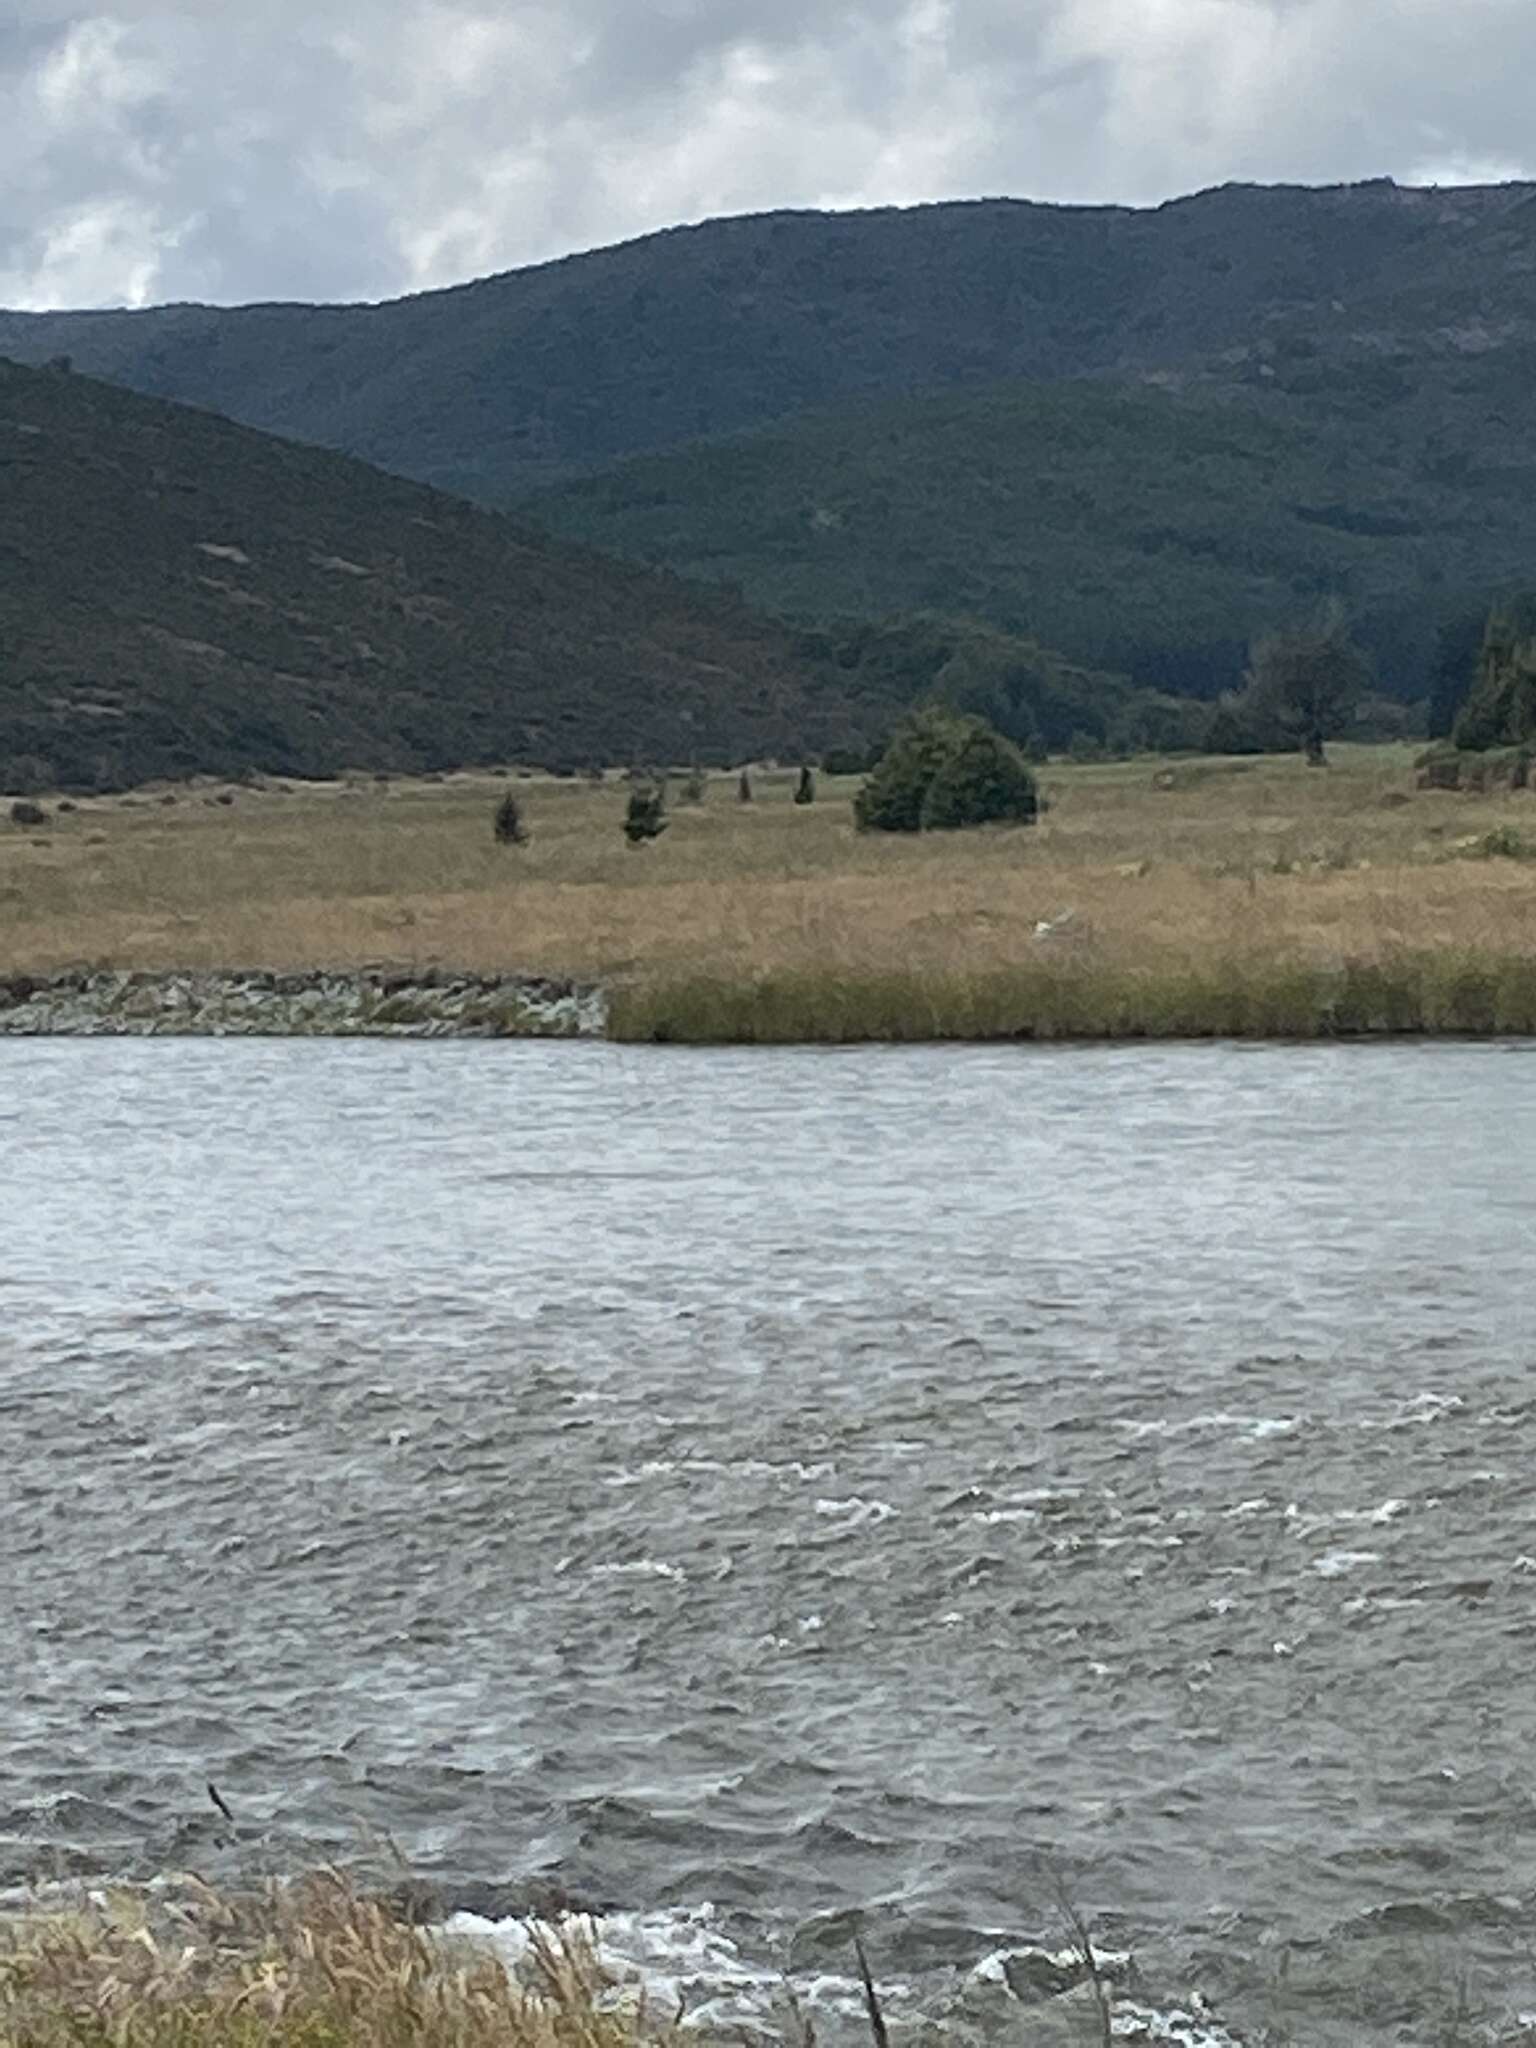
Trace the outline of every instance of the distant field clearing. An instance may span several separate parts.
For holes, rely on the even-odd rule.
[[[794,805],[792,772],[757,773],[752,804],[738,802],[735,775],[711,777],[702,804],[686,805],[674,780],[668,832],[658,843],[633,850],[621,836],[625,786],[465,774],[438,781],[155,790],[82,802],[37,829],[0,821],[0,971],[40,973],[75,964],[143,968],[441,966],[600,980],[633,1008],[681,987],[731,991],[738,1008],[757,989],[794,982],[803,1008],[815,988],[953,989],[1010,976],[1106,990],[1182,978],[1187,985],[1443,957],[1536,965],[1536,799],[1527,793],[1477,796],[1415,791],[1411,748],[1339,748],[1326,772],[1291,759],[1150,761],[1043,770],[1051,811],[1037,828],[905,838],[855,833],[849,782],[822,782],[814,805]],[[504,848],[493,842],[492,811],[509,786],[518,792],[531,843]]]

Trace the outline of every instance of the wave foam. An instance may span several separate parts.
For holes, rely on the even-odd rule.
[[[678,2015],[680,2027],[689,2032],[721,2032],[781,2041],[790,2004],[823,2022],[847,2021],[851,2038],[862,2040],[867,2025],[862,1984],[850,1975],[824,1971],[791,1982],[783,1971],[751,1962],[723,1926],[716,1907],[707,1904],[646,1912],[614,1912],[597,1919],[566,1919],[544,1925],[545,1934],[578,1936],[591,1942],[610,1985],[609,2007]],[[918,1987],[901,1980],[879,1981],[876,1992],[890,2019],[943,2026],[952,2015],[943,2008],[956,2002],[976,2019],[975,1996],[1002,2001],[1011,2015],[1037,2012],[1061,2002],[1077,2004],[1089,1995],[1078,1952],[1026,1945],[997,1948],[982,1957],[935,2011],[924,2010]],[[1114,2000],[1113,2032],[1115,2040],[1168,2044],[1168,2048],[1243,2048],[1238,2039],[1221,2025],[1197,1993],[1186,2006],[1158,2007],[1121,1995]],[[513,1975],[524,1974],[541,1924],[458,1913],[447,1923],[446,1934],[490,1946]],[[1096,1955],[1103,1978],[1113,1984],[1132,1975],[1131,1955],[1107,1950]]]

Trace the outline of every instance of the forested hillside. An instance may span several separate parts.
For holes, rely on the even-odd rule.
[[[1439,632],[1529,579],[1536,529],[1536,187],[1409,190],[1385,181],[1329,189],[1227,187],[1149,210],[1053,207],[1000,200],[840,215],[789,213],[714,222],[379,307],[170,307],[141,312],[0,314],[0,350],[35,363],[66,355],[81,369],[347,452],[493,505],[528,507],[561,530],[649,562],[730,581],[797,621],[939,610],[1057,645],[1080,664],[1129,670],[1138,685],[1210,692],[1237,682],[1253,634],[1295,622],[1322,598],[1342,601],[1389,691],[1414,699],[1430,687]]]
[[[80,376],[0,365],[0,791],[60,784],[99,788],[194,772],[328,774],[344,767],[409,771],[515,759],[555,766],[792,753],[878,736],[894,704],[806,654],[791,634],[726,597],[694,591],[666,574],[614,565],[449,498],[323,451],[283,443],[205,413],[148,400]]]
[[[600,548],[739,584],[750,598],[799,618],[873,617],[911,607],[979,617],[1165,690],[1210,695],[1237,682],[1253,636],[1300,619],[1325,598],[1341,599],[1389,690],[1418,695],[1444,619],[1481,605],[1536,558],[1536,410],[1509,393],[1503,443],[1461,460],[1445,453],[1423,395],[1383,408],[1339,389],[1326,397],[1327,431],[1301,424],[1279,403],[1078,382],[990,386],[849,410],[631,462],[533,499],[527,509],[539,521]],[[1443,387],[1438,400],[1452,412],[1457,393]]]

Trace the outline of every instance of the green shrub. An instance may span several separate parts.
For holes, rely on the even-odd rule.
[[[854,814],[858,829],[914,833],[922,828],[922,812],[928,789],[956,744],[956,716],[936,709],[915,713],[901,725],[855,799]]]
[[[520,807],[514,794],[509,790],[496,805],[493,818],[493,831],[496,844],[521,846],[527,843],[529,835],[522,820]]]
[[[624,826],[625,839],[633,847],[655,840],[669,827],[665,815],[665,799],[663,791],[657,787],[648,788],[637,786],[632,791],[627,804]]]
[[[924,830],[943,830],[993,822],[1034,823],[1040,803],[1035,778],[1018,747],[977,722],[942,765],[928,787],[922,807],[921,824]]]
[[[855,819],[859,829],[901,832],[954,829],[993,822],[1033,823],[1039,812],[1036,779],[1019,749],[979,718],[959,716],[942,709],[927,709],[912,715],[896,732],[886,752],[855,799]]]
[[[1507,825],[1496,827],[1469,841],[1460,844],[1456,850],[1468,858],[1488,860],[1497,859],[1528,860],[1536,856],[1536,849],[1517,831]]]

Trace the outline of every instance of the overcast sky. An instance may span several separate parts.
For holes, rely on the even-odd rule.
[[[1151,202],[1231,178],[1318,181],[1391,174],[1403,181],[1468,182],[1536,173],[1529,81],[1536,76],[1536,0],[529,0],[213,0],[85,13],[69,0],[10,0],[0,20],[0,306],[140,304],[168,299],[375,298],[463,279],[708,215],[789,205],[852,206],[991,193],[1076,201]]]

